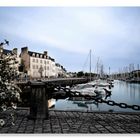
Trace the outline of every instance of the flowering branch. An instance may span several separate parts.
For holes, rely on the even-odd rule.
[[[4,54],[3,51],[1,51],[0,58],[0,111],[5,111],[10,107],[14,110],[16,109],[16,105],[20,100],[20,95],[21,91],[19,87],[16,85],[15,85],[14,81],[15,79],[18,75],[17,67],[15,66],[17,63],[16,59],[16,55],[12,53],[8,54]],[[14,117],[14,113],[12,111],[11,113],[12,121],[12,125],[14,125],[14,121],[15,121]],[[2,126],[6,123],[5,122],[3,119],[0,119],[0,126]],[[4,49],[1,46],[5,43],[0,43],[0,45],[1,49]],[[9,45],[9,42],[8,43]]]

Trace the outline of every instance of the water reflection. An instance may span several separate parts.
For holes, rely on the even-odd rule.
[[[104,103],[98,103],[92,100],[90,101],[85,101],[81,99],[77,100],[67,100],[61,99],[63,100],[57,100],[54,108],[56,110],[74,110],[91,111],[114,111],[131,112],[139,112],[128,108],[126,109],[121,108],[117,106],[110,106]],[[114,87],[112,88],[112,92],[111,96],[107,97],[105,97],[105,99],[110,100],[112,100],[118,103],[125,103],[131,105],[140,105],[140,84],[136,84],[128,83],[121,81],[114,81]]]

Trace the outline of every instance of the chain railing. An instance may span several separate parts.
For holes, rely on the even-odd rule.
[[[102,99],[100,96],[96,95],[98,96],[86,95],[81,94],[81,92],[74,90],[76,91],[73,91],[68,88],[57,86],[56,88],[55,86],[55,91],[62,91],[63,90],[66,94],[67,97],[82,97],[89,100],[94,100],[99,103],[106,103],[108,105],[113,106],[117,106],[121,108],[129,108],[134,110],[138,110],[136,111],[140,110],[140,106],[138,105],[129,105],[125,103],[118,103],[112,100],[108,100]]]
[[[28,98],[30,109],[29,118],[32,119],[47,119],[49,116],[48,101],[53,98],[56,99],[64,99],[69,98],[71,101],[73,97],[84,98],[86,101],[91,100],[89,101],[93,100],[97,103],[104,103],[111,106],[117,106],[121,108],[129,108],[138,111],[140,110],[140,106],[138,105],[129,105],[125,103],[119,103],[112,100],[107,100],[107,96],[108,97],[112,95],[109,93],[106,94],[106,98],[105,96],[103,99],[101,94],[95,95],[83,94],[79,91],[69,89],[71,88],[66,88],[64,82],[63,85],[61,81],[57,83],[51,82],[32,82],[20,84],[23,90],[28,90],[25,92],[29,93],[29,100]],[[70,82],[70,84],[69,87],[71,84]]]

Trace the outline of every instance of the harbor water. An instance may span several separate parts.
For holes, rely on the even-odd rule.
[[[129,108],[121,108],[117,106],[112,106],[108,105],[105,103],[98,103],[93,100],[91,101],[78,101],[74,100],[74,101],[66,99],[60,99],[56,101],[55,104],[54,108],[51,109],[58,110],[69,110],[86,111],[103,111],[120,112],[140,112]],[[129,105],[139,105],[140,107],[140,84],[133,83],[129,83],[122,81],[115,80],[114,83],[114,87],[111,88],[112,92],[111,96],[110,96],[105,100],[112,100],[118,103],[125,103]]]

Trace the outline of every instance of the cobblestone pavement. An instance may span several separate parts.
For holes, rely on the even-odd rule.
[[[84,134],[91,133],[97,133],[95,134],[101,133],[105,134],[112,133],[126,133],[139,134],[140,132],[140,113],[132,113],[134,114],[128,113],[124,113],[94,112],[88,112],[68,111],[56,111],[50,110],[49,113],[49,119],[47,120],[38,120],[40,119],[34,120],[29,120],[27,117],[28,113],[29,115],[29,110],[27,109],[19,109],[21,110],[17,110],[16,120],[15,122],[15,126],[13,126],[12,127],[10,118],[6,117],[6,123],[4,127],[0,127],[0,134],[5,133],[27,133],[25,134],[32,133],[52,133],[50,134],[57,133],[63,133],[67,134],[74,133],[86,133]]]

